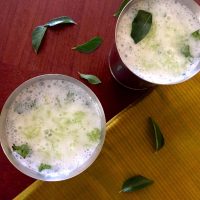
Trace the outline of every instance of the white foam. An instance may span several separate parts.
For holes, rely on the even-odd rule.
[[[199,61],[186,58],[181,52],[182,46],[185,44],[189,44],[191,48],[191,52],[193,56],[200,56],[200,51],[199,44],[190,41],[191,33],[199,29],[200,27],[200,22],[195,14],[185,6],[174,0],[137,0],[132,2],[132,6],[122,15],[117,28],[116,39],[117,48],[123,61],[128,67],[132,71],[141,78],[151,82],[163,84],[167,84],[181,81],[191,74],[194,70],[196,66],[193,62],[198,63]],[[132,26],[132,22],[139,10],[146,10],[153,14],[153,21],[151,29],[147,36],[136,45],[130,35]]]
[[[11,106],[8,113],[6,129],[9,145],[11,149],[13,144],[17,145],[27,144],[31,149],[31,154],[24,159],[15,152],[12,153],[20,163],[34,171],[38,172],[38,168],[41,163],[45,163],[52,166],[52,170],[45,170],[41,172],[44,176],[51,176],[53,177],[62,175],[66,176],[75,171],[87,162],[91,155],[95,153],[95,150],[99,143],[100,139],[93,141],[88,137],[88,133],[95,129],[101,130],[101,120],[98,108],[89,95],[81,88],[73,84],[66,81],[56,80],[46,80],[46,81],[35,83],[22,91]]]

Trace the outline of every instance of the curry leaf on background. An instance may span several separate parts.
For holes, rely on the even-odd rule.
[[[47,28],[48,27],[41,26],[39,26],[35,28],[32,33],[32,46],[36,54],[37,54],[41,44],[44,36],[46,32]]]
[[[160,150],[164,145],[165,141],[164,142],[164,138],[158,125],[150,116],[149,120],[153,130],[153,134],[155,143],[155,147],[156,151]]]
[[[83,44],[76,46],[71,49],[76,50],[82,53],[90,53],[94,51],[101,45],[103,41],[101,37],[95,36],[97,37],[95,37]]]
[[[144,188],[152,184],[153,184],[153,180],[151,180],[143,176],[139,175],[132,177],[125,181],[122,186],[121,191],[122,192],[132,192],[143,189]]]
[[[41,25],[35,28],[32,33],[32,46],[36,54],[37,54],[41,45],[43,39],[48,27],[52,27],[60,24],[76,24],[76,22],[72,19],[71,18],[66,16],[62,16],[62,17],[55,18],[51,20],[44,25]]]
[[[119,17],[120,14],[124,8],[130,1],[131,0],[123,0],[122,3],[121,3],[119,8],[114,14],[115,17]]]
[[[151,28],[152,22],[152,14],[148,12],[143,10],[139,10],[137,14],[132,23],[132,27],[131,36],[136,44],[142,40],[149,32]]]
[[[80,77],[88,81],[89,83],[94,84],[100,84],[101,82],[101,81],[97,76],[89,74],[85,74],[79,73]]]
[[[61,24],[77,24],[73,19],[67,16],[60,16],[62,17],[55,18],[51,20],[44,25],[46,27],[51,27]]]

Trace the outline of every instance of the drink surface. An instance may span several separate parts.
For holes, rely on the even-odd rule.
[[[24,158],[15,151],[12,152],[16,159],[23,165],[34,171],[38,172],[45,176],[55,177],[60,176],[68,176],[68,174],[73,173],[80,167],[86,163],[95,152],[95,150],[100,142],[101,132],[101,117],[97,106],[90,96],[80,87],[67,81],[61,80],[47,80],[34,83],[30,86],[22,90],[11,105],[7,115],[6,124],[6,131],[9,145],[11,149],[13,145],[19,146],[25,144],[30,148],[30,152],[26,158]],[[41,163],[50,166],[50,169],[39,171]]]
[[[167,84],[179,82],[190,76],[194,71],[200,59],[200,41],[195,40],[191,35],[196,30],[200,29],[200,22],[195,14],[187,7],[174,0],[134,0],[120,17],[116,30],[116,44],[121,58],[125,65],[136,75],[147,81],[160,84]],[[136,44],[131,37],[132,22],[137,14],[138,10],[144,10],[150,12],[153,17],[152,25],[150,31],[143,40]],[[187,56],[182,53],[189,45],[191,57]]]

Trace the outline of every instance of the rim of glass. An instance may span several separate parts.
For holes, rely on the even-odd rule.
[[[4,105],[1,112],[0,121],[0,135],[1,145],[4,152],[9,161],[13,164],[15,168],[16,168],[24,174],[28,176],[38,180],[49,181],[59,181],[66,180],[78,175],[82,172],[86,170],[96,159],[100,153],[103,146],[105,140],[106,130],[106,121],[104,111],[102,106],[99,100],[93,91],[88,87],[80,81],[76,79],[66,75],[58,74],[43,74],[45,75],[40,75],[27,80],[18,86],[9,96],[4,104]],[[32,170],[24,166],[18,161],[15,159],[9,146],[7,141],[7,137],[5,131],[5,123],[7,116],[8,111],[10,106],[21,91],[32,84],[38,82],[42,81],[44,80],[64,80],[76,85],[86,91],[87,93],[92,99],[95,105],[98,109],[99,115],[101,119],[101,139],[93,154],[92,155],[85,164],[81,166],[74,172],[72,171],[69,175],[65,176],[62,175],[54,177],[50,176],[45,176],[38,172]]]
[[[188,80],[194,76],[198,73],[200,72],[200,60],[198,63],[192,73],[191,73],[183,79],[176,81],[168,83],[153,82],[149,80],[145,79],[144,78],[139,76],[127,67],[127,66],[123,60],[123,59],[120,54],[119,51],[116,41],[117,35],[117,31],[120,20],[123,15],[130,6],[136,2],[134,1],[141,1],[139,0],[130,0],[122,10],[119,16],[118,17],[115,28],[115,42],[118,53],[120,58],[123,63],[130,71],[132,73],[139,78],[147,82],[152,83],[158,85],[172,85],[184,82]],[[199,22],[200,22],[200,5],[196,2],[193,0],[190,1],[186,0],[176,0],[182,3],[186,6],[193,12],[197,14]]]

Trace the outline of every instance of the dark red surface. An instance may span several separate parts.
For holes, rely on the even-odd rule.
[[[79,79],[78,72],[95,74],[102,80],[102,84],[96,86],[88,85],[96,94],[100,100],[104,108],[107,120],[111,119],[115,115],[128,105],[146,95],[150,91],[136,92],[124,88],[117,84],[111,75],[108,66],[108,55],[114,41],[114,31],[116,20],[113,16],[113,14],[120,4],[121,0],[77,0],[73,1],[67,0],[0,0],[0,96],[0,110],[11,92],[20,84],[26,80],[37,75],[48,73],[59,73],[72,76]],[[11,199],[33,182],[34,180],[24,175],[13,167],[6,158],[2,150],[0,150],[0,199],[3,200]],[[48,30],[41,49],[37,56],[31,48],[31,34],[34,27],[45,23],[49,20],[64,15],[72,17],[78,24],[74,26],[61,26],[54,28]],[[97,35],[101,36],[104,41],[102,46],[96,51],[90,55],[81,54],[70,49],[77,44],[82,43]]]

